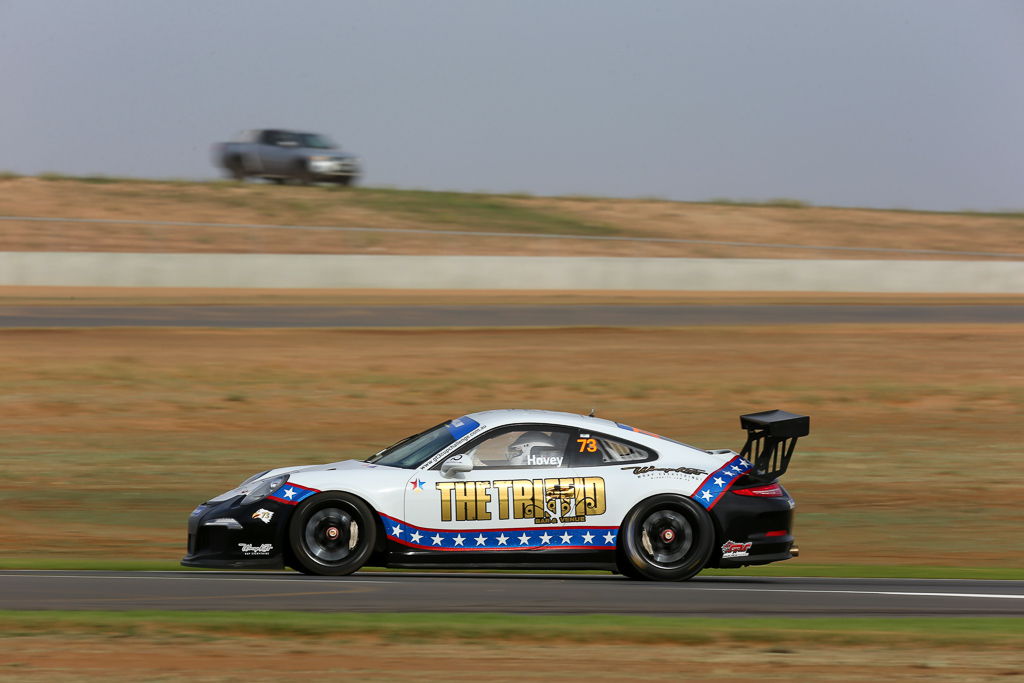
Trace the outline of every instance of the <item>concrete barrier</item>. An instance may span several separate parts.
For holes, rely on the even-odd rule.
[[[735,259],[572,257],[434,256],[114,253],[80,252],[0,252],[0,286],[208,287],[213,288],[328,288],[597,290],[894,292],[913,293],[1024,293],[1024,261],[990,261]]]

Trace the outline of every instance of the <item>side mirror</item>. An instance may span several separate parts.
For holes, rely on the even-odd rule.
[[[440,469],[442,476],[448,478],[452,478],[458,473],[465,473],[473,470],[473,464],[471,458],[464,454],[459,454],[449,458],[442,463]]]

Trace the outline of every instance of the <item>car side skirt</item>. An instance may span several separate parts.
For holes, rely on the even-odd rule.
[[[439,551],[410,551],[408,547],[389,542],[389,552],[382,558],[383,566],[391,568],[421,568],[450,569],[457,568],[480,569],[580,569],[615,570],[615,550],[600,549],[586,550],[545,549],[524,551],[513,550],[498,552],[489,551],[477,552],[470,550],[458,553]]]

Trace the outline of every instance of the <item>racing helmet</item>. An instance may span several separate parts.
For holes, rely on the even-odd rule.
[[[510,465],[517,465],[540,464],[535,461],[531,460],[531,455],[535,458],[539,456],[550,457],[560,456],[562,450],[549,435],[539,431],[528,431],[516,438],[506,449],[506,457]]]

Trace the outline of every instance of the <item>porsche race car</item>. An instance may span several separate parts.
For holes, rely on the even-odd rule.
[[[731,568],[786,560],[798,554],[792,531],[794,501],[777,479],[787,470],[797,439],[809,433],[809,417],[776,410],[744,415],[739,420],[748,437],[741,451],[700,449],[641,429],[597,417],[538,410],[490,410],[449,420],[405,439],[363,461],[348,460],[319,465],[277,468],[251,476],[237,487],[197,506],[188,519],[188,551],[181,564],[191,567],[260,569],[289,567],[312,575],[347,575],[365,566],[404,568],[606,569],[637,579],[685,581],[707,567]]]

